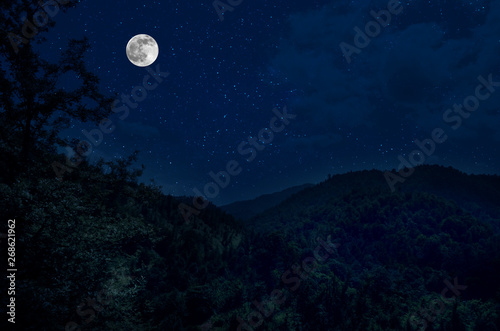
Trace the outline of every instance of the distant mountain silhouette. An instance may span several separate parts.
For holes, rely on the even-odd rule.
[[[451,167],[446,167],[435,165],[423,165],[415,168],[415,172],[402,183],[396,185],[396,191],[392,193],[389,188],[382,171],[376,170],[367,170],[336,175],[306,190],[285,199],[280,203],[272,207],[263,214],[254,216],[251,220],[246,222],[249,227],[255,229],[264,228],[268,231],[270,226],[277,230],[283,230],[282,225],[290,226],[294,223],[289,221],[295,218],[298,211],[304,216],[306,209],[309,216],[321,217],[313,211],[317,210],[328,209],[330,205],[336,201],[346,200],[357,209],[367,199],[388,201],[395,198],[415,193],[423,193],[434,196],[437,200],[443,200],[457,205],[464,211],[484,220],[493,218],[499,221],[492,224],[496,229],[500,229],[500,176],[492,175],[469,175]]]
[[[232,215],[237,219],[246,220],[257,215],[274,206],[280,203],[291,196],[307,188],[314,186],[313,184],[304,184],[297,186],[291,187],[281,191],[260,196],[251,200],[238,201],[227,205],[221,206],[219,208]]]

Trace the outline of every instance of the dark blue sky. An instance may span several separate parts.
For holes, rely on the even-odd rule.
[[[146,166],[143,182],[153,178],[166,192],[176,195],[193,195],[193,187],[200,190],[212,180],[208,173],[224,170],[229,161],[236,160],[242,169],[212,201],[219,204],[245,199],[307,182],[318,182],[333,174],[365,169],[390,169],[399,167],[398,155],[407,158],[417,147],[413,140],[430,138],[434,128],[442,128],[448,137],[424,162],[456,167],[471,173],[500,173],[500,90],[481,88],[482,95],[491,92],[474,110],[461,117],[458,129],[458,112],[448,114],[448,124],[443,117],[447,110],[474,95],[480,76],[500,82],[500,1],[403,1],[400,13],[391,15],[391,23],[379,30],[365,47],[345,58],[339,45],[343,42],[354,46],[355,27],[364,30],[367,23],[374,20],[369,11],[387,9],[389,1],[243,1],[225,14],[222,22],[210,1],[158,2],[110,2],[87,0],[67,12],[55,15],[56,27],[47,34],[48,42],[40,47],[40,54],[45,58],[57,58],[69,38],[88,37],[93,47],[86,57],[89,69],[101,76],[101,92],[130,94],[134,86],[141,85],[147,70],[130,64],[125,53],[125,45],[135,34],[149,34],[159,43],[160,55],[151,68],[170,73],[123,121],[117,113],[110,117],[117,129],[103,136],[102,143],[94,147],[93,160],[102,157],[108,160],[129,155],[136,149],[140,150],[140,162]],[[248,162],[238,151],[238,145],[268,126],[274,116],[273,107],[281,111],[285,108],[296,117]],[[93,123],[75,124],[63,134],[86,140],[82,130],[97,129]]]

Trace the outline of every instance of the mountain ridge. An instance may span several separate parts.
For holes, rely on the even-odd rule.
[[[314,186],[314,184],[308,183],[290,187],[281,191],[261,195],[253,199],[238,201],[218,207],[221,209],[232,215],[237,219],[246,220],[268,209],[295,194],[307,188]]]

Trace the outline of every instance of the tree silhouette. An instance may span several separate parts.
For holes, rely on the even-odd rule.
[[[46,40],[43,36],[54,24],[52,20],[41,26],[40,17],[49,19],[47,13],[54,15],[55,7],[43,7],[35,2],[22,0],[8,3],[2,1],[0,15],[0,30],[8,32],[0,35],[0,57],[2,65],[0,69],[0,115],[1,137],[14,155],[20,158],[21,164],[25,165],[32,156],[37,147],[53,150],[55,144],[64,145],[68,142],[58,137],[58,133],[69,126],[71,119],[98,122],[105,118],[110,112],[113,99],[102,94],[98,90],[99,78],[93,73],[87,70],[84,59],[85,52],[91,47],[86,37],[79,40],[69,40],[66,50],[62,51],[58,59],[53,63],[41,58],[35,47]],[[59,11],[63,11],[74,6],[77,1],[60,1],[61,5],[56,5]],[[65,76],[75,77],[75,86],[62,86],[61,80]],[[26,14],[24,21],[18,19]]]

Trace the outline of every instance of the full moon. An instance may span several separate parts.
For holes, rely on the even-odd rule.
[[[141,67],[145,67],[150,65],[157,59],[159,52],[159,48],[157,43],[151,36],[144,34],[139,34],[130,39],[126,47],[126,52],[127,56],[131,63],[137,66]]]

